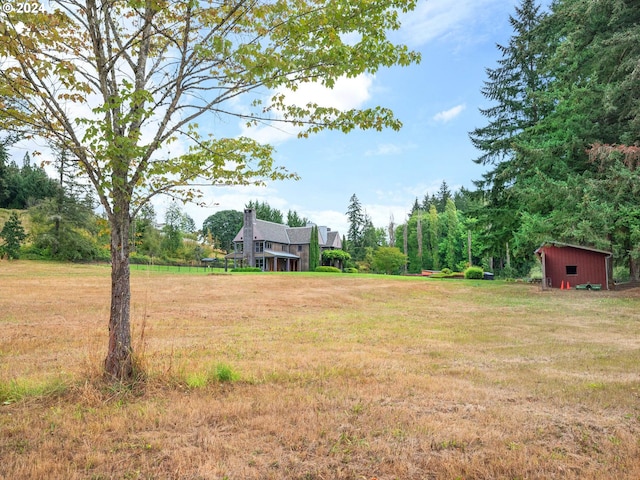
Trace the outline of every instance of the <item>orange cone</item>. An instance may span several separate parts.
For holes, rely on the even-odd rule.
[[[564,290],[564,279],[561,283],[561,285],[560,289],[563,290]]]
[[[568,280],[567,283],[567,290],[570,290],[571,286],[570,288],[570,284]]]

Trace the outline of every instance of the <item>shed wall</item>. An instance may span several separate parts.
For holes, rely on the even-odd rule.
[[[547,246],[543,248],[545,259],[545,276],[551,279],[551,288],[559,288],[564,281],[565,286],[568,281],[573,288],[578,284],[592,283],[593,284],[602,284],[602,288],[607,288],[607,276],[606,255],[596,252],[568,247]],[[576,266],[576,274],[567,274],[567,266]]]

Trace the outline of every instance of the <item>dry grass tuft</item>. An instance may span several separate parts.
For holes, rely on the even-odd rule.
[[[145,372],[144,380],[129,386],[105,383],[100,372],[106,346],[109,303],[109,268],[26,262],[2,262],[0,270],[0,478],[307,479],[561,479],[640,478],[640,396],[638,316],[639,292],[542,292],[532,286],[491,282],[306,275],[177,275],[133,271],[133,328],[138,366]]]

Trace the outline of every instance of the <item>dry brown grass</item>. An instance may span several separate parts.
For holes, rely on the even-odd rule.
[[[99,373],[106,346],[110,272],[107,267],[58,265],[32,262],[4,262],[0,264],[0,391],[7,403],[0,406],[0,478],[309,479],[640,479],[640,374],[639,298],[628,292],[542,292],[528,285],[412,278],[282,275],[175,275],[133,271],[133,325],[136,347],[148,378],[131,388],[103,383]],[[223,383],[206,374],[219,362],[229,366],[240,375],[239,381]]]

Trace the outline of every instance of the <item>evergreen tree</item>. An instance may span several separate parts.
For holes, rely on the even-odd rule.
[[[521,134],[540,120],[551,107],[542,100],[547,80],[540,67],[545,56],[537,30],[542,18],[539,5],[533,0],[521,0],[520,6],[516,6],[515,16],[511,15],[509,19],[514,33],[506,46],[498,44],[497,48],[502,55],[497,68],[486,68],[487,77],[482,92],[483,96],[495,104],[479,110],[489,121],[488,125],[474,130],[469,134],[473,145],[484,153],[474,162],[484,165],[496,165],[506,161],[513,161],[515,153],[514,146]],[[500,179],[496,178],[498,172],[489,172],[485,180],[490,184]]]
[[[302,227],[306,226],[309,222],[308,218],[300,217],[296,211],[289,210],[287,213],[287,225],[290,227]]]
[[[361,247],[366,249],[367,248],[374,250],[383,245],[386,244],[386,231],[382,228],[376,228],[373,224],[371,217],[365,212],[364,215],[364,219],[361,237]]]
[[[250,209],[254,209],[256,213],[256,218],[262,220],[280,224],[284,224],[283,215],[281,211],[267,204],[269,203],[257,201],[251,201],[244,207]]]
[[[448,201],[452,196],[451,192],[448,185],[446,181],[443,180],[441,184],[437,194],[434,199],[436,204],[437,211],[440,213],[444,212]]]
[[[313,271],[319,266],[320,260],[319,234],[317,225],[313,225],[311,231],[310,238],[309,261],[309,270]]]
[[[7,147],[11,142],[11,138],[5,138],[0,141],[0,207],[6,206],[6,202],[9,197],[9,188],[8,177],[9,171],[8,167],[9,159],[9,155]]]
[[[28,237],[16,212],[12,212],[0,232],[0,238],[4,239],[4,244],[0,246],[0,257],[5,256],[5,255],[10,259],[19,259],[20,244]]]
[[[479,231],[487,256],[502,258],[506,255],[505,245],[513,241],[514,232],[518,231],[522,217],[518,213],[526,203],[519,188],[524,185],[532,172],[540,167],[531,138],[533,130],[552,110],[553,102],[546,95],[549,79],[546,67],[546,60],[549,54],[544,32],[540,26],[545,16],[541,14],[539,5],[533,0],[522,0],[509,20],[514,32],[507,45],[496,45],[501,55],[497,68],[486,70],[488,78],[482,90],[483,96],[494,104],[479,111],[489,120],[487,125],[473,130],[470,134],[471,141],[482,153],[475,163],[494,166],[476,184],[482,191],[483,205],[475,213],[478,219]]]
[[[421,210],[427,213],[430,209],[431,205],[436,203],[436,199],[435,196],[430,196],[427,192],[424,197],[421,206]]]
[[[355,193],[350,199],[346,214],[348,218],[349,226],[348,225],[347,239],[348,251],[354,260],[362,260],[364,256],[363,239],[363,233],[365,225],[365,216],[361,205]]]
[[[609,0],[595,2],[561,0],[553,3],[552,13],[542,21],[545,42],[555,47],[546,63],[551,79],[547,91],[556,107],[528,132],[528,171],[519,174],[514,188],[521,218],[527,220],[516,231],[517,241],[514,251],[521,253],[529,238],[539,238],[544,231],[548,237],[572,243],[579,243],[613,250],[617,265],[627,264],[632,278],[639,276],[638,235],[640,220],[637,210],[637,189],[633,187],[637,164],[627,161],[640,141],[640,73],[637,67],[640,63],[640,10],[636,2]]]
[[[0,161],[2,173],[4,181],[0,180],[4,190],[0,195],[0,208],[25,209],[33,205],[42,199],[56,197],[58,194],[58,185],[56,181],[48,177],[44,169],[36,165],[32,165],[29,153],[25,154],[21,168],[13,161],[6,163],[7,159],[7,153],[5,149],[4,152],[0,152]]]
[[[413,204],[411,208],[410,215],[412,215],[420,210],[421,206],[419,202],[417,197],[416,197]]]

